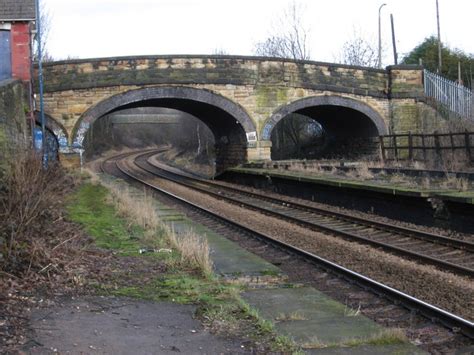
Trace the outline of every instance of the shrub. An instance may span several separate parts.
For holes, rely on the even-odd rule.
[[[63,254],[76,251],[72,245],[79,233],[75,227],[63,220],[63,200],[73,184],[73,180],[56,164],[51,164],[47,170],[42,167],[41,159],[30,152],[17,154],[6,162],[6,172],[2,179],[2,187],[0,191],[0,268],[3,272],[17,276],[24,277],[33,272],[38,272],[48,274],[53,271],[62,269],[71,260]]]

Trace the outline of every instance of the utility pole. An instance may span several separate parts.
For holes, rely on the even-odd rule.
[[[398,65],[398,57],[396,45],[395,31],[394,26],[393,14],[390,14],[391,23],[392,37],[393,52],[394,58],[394,64],[397,65]]]
[[[38,57],[38,74],[39,80],[40,102],[40,116],[42,135],[42,153],[43,167],[46,169],[48,165],[47,144],[44,108],[44,103],[43,80],[42,55],[41,27],[41,17],[39,4],[39,0],[35,0],[36,12],[36,29],[37,35]]]
[[[439,11],[439,7],[438,0],[436,0],[436,6],[437,24],[438,44],[438,74],[441,74],[442,72],[442,50],[440,32],[440,28]]]
[[[378,68],[381,68],[382,66],[381,58],[382,56],[382,52],[381,33],[381,9],[387,4],[383,3],[384,4],[380,5],[378,12]]]
[[[462,80],[461,65],[461,61],[458,61],[458,84],[462,85],[460,84],[462,84]]]

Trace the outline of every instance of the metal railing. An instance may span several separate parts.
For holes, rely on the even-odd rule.
[[[439,103],[446,107],[450,111],[464,118],[469,118],[474,119],[473,95],[471,91],[462,85],[442,77],[442,76],[432,73],[427,70],[424,70],[424,91],[426,96],[433,98]]]

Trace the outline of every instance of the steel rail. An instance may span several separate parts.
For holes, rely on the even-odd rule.
[[[343,237],[343,238],[382,248],[386,250],[409,258],[419,262],[420,261],[463,276],[474,277],[474,269],[440,259],[379,241],[364,237],[358,234],[312,221],[308,221],[295,217],[244,201],[202,188],[153,171],[137,161],[136,164],[145,171],[182,185],[186,187],[191,188],[216,198],[255,210],[277,217],[313,230],[322,231]],[[181,177],[184,177],[155,166],[152,166],[156,169],[160,169],[168,174]],[[282,204],[281,200],[270,198],[275,203]],[[397,233],[396,227],[393,227],[390,233]],[[433,243],[428,237],[422,239],[424,240]],[[324,216],[332,217],[330,213],[325,213]],[[375,228],[366,223],[364,226]],[[226,188],[218,184],[219,188]],[[289,202],[288,205],[294,205]],[[135,160],[139,160],[139,156]],[[144,154],[141,157],[148,155]],[[201,183],[204,182],[197,180]],[[248,194],[255,195],[253,193]]]
[[[120,171],[131,179],[144,185],[197,211],[247,234],[299,256],[325,269],[333,272],[359,285],[364,288],[368,288],[378,295],[383,295],[395,303],[399,303],[411,310],[415,310],[432,321],[439,323],[454,331],[459,331],[470,338],[474,339],[474,323],[461,317],[402,292],[342,266],[284,242],[275,239],[267,234],[261,233],[241,224],[228,219],[214,212],[156,186],[135,175],[116,161],[115,164]]]
[[[304,205],[300,203],[280,198],[276,198],[266,195],[249,191],[235,187],[226,186],[202,179],[187,174],[184,175],[187,179],[218,188],[224,189],[256,198],[261,199],[277,204],[285,203],[287,207],[293,207],[304,211],[316,213],[331,217],[337,218],[348,222],[360,224],[371,228],[375,227],[390,232],[394,232],[411,237],[429,241],[438,244],[457,248],[474,252],[474,243],[447,237],[437,234],[421,231],[411,228],[393,225],[379,221],[350,215],[349,214],[335,211],[329,211],[312,206]],[[172,174],[180,176],[178,174],[170,171],[163,167],[154,164],[148,160],[149,164],[158,169],[165,170]]]

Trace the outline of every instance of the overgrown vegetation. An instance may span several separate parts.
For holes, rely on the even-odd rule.
[[[474,188],[473,184],[466,178],[462,177],[457,177],[453,171],[457,171],[455,167],[460,168],[453,157],[453,161],[449,161],[449,165],[443,167],[444,176],[438,177],[421,176],[417,177],[400,173],[388,173],[382,168],[393,169],[430,169],[431,165],[426,165],[416,161],[411,163],[394,161],[385,163],[378,161],[360,161],[349,163],[345,167],[341,167],[339,161],[287,161],[276,164],[272,162],[263,165],[262,168],[272,168],[281,169],[298,172],[306,172],[312,175],[319,176],[330,179],[342,179],[362,181],[366,181],[374,184],[394,186],[416,189],[435,190],[465,192]],[[375,172],[372,168],[376,168]]]
[[[1,183],[0,194],[0,269],[4,274],[9,274],[19,278],[38,277],[50,277],[54,274],[67,271],[68,267],[80,256],[80,252],[86,243],[85,239],[77,228],[64,220],[63,212],[64,198],[74,185],[74,179],[67,175],[59,166],[51,165],[48,170],[43,169],[40,158],[31,153],[18,153],[6,162],[6,171]]]
[[[89,256],[88,250],[92,240],[83,233],[78,226],[66,220],[64,198],[76,184],[76,179],[67,174],[58,166],[51,164],[47,170],[43,169],[41,159],[30,152],[17,147],[3,159],[4,174],[0,178],[0,353],[17,353],[25,341],[29,318],[28,311],[44,299],[45,295],[69,293],[82,284],[88,273],[91,259],[103,257],[97,253],[93,256]]]

